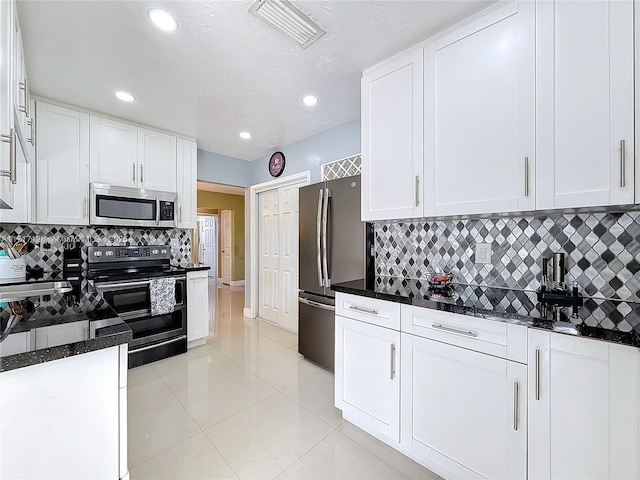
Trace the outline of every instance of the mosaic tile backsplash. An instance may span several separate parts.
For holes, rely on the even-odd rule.
[[[375,224],[376,275],[414,279],[423,279],[431,272],[454,272],[456,282],[464,284],[530,290],[537,290],[540,285],[542,260],[556,252],[566,253],[567,283],[577,282],[583,295],[590,297],[617,299],[640,303],[640,211],[629,211],[619,213],[587,213],[476,219],[409,220]],[[491,243],[491,264],[475,264],[475,247],[476,243]]]
[[[73,242],[80,243],[83,270],[86,266],[87,254],[87,246],[107,245],[171,245],[171,261],[173,265],[185,266],[191,262],[191,245],[190,230],[178,229],[142,229],[118,227],[104,227],[35,225],[0,224],[0,239],[9,239],[14,233],[18,240],[30,241],[36,245],[35,249],[24,257],[28,268],[39,266],[46,270],[63,270],[64,243]]]

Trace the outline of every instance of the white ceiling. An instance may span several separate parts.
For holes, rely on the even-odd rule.
[[[32,94],[49,98],[196,138],[200,148],[245,160],[254,160],[278,148],[360,117],[360,75],[363,70],[476,12],[494,2],[481,0],[398,1],[294,0],[294,4],[326,30],[327,34],[305,51],[249,13],[250,0],[226,1],[32,1],[18,1],[18,9]],[[168,34],[155,28],[148,19],[147,12],[151,7],[161,7],[173,14],[179,23],[178,31]],[[115,90],[126,90],[136,97],[135,103],[126,104],[114,98]],[[304,107],[300,98],[309,93],[316,95],[320,102],[314,107]],[[237,134],[245,130],[254,134],[250,141],[241,140]]]

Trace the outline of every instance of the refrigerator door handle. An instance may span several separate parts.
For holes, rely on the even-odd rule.
[[[329,198],[331,193],[330,189],[326,188],[325,191],[323,205],[322,232],[322,239],[323,243],[322,252],[323,258],[322,258],[324,277],[324,285],[326,288],[330,288],[330,283],[328,268],[328,252],[327,254],[328,246],[327,241],[328,219],[328,208]]]
[[[310,306],[315,307],[322,309],[331,311],[335,311],[335,306],[323,304],[321,303],[312,301],[305,298],[299,297],[299,302]]]
[[[322,205],[323,196],[324,188],[319,191],[318,205],[317,208],[316,235],[316,251],[317,261],[318,283],[320,287],[324,287],[324,277],[322,269],[321,258],[321,252],[322,248],[321,243]]]

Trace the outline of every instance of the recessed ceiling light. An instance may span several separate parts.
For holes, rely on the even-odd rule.
[[[132,102],[134,101],[134,97],[130,94],[126,92],[122,91],[117,91],[116,93],[115,91],[115,96],[119,99],[126,102]]]
[[[159,28],[164,31],[172,31],[176,30],[178,25],[176,20],[167,12],[163,10],[154,8],[148,11],[148,15],[152,22]]]
[[[242,132],[238,135],[243,139],[250,139],[252,135],[248,132]]]
[[[308,95],[303,98],[303,103],[308,106],[313,106],[317,104],[318,100],[315,96],[309,95]]]

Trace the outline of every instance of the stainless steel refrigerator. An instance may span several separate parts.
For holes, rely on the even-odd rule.
[[[335,315],[334,293],[330,288],[332,284],[361,279],[373,273],[371,252],[373,235],[372,225],[361,221],[360,200],[361,183],[358,175],[310,185],[299,189],[299,325],[298,352],[309,360],[333,371],[334,367]]]

